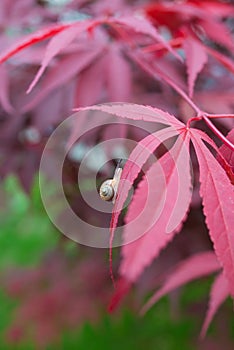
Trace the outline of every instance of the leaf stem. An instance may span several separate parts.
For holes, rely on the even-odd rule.
[[[150,52],[153,52],[163,50],[165,50],[165,45],[163,45],[162,43],[159,43],[155,44],[149,45],[141,49],[146,53]],[[169,41],[168,44],[174,48],[176,48],[181,47],[184,38],[180,37],[179,38],[175,38]]]
[[[202,119],[202,116],[199,116],[191,118],[187,121],[186,127],[189,128],[190,128],[190,126],[191,122],[196,121],[198,121]]]
[[[233,151],[234,151],[234,145],[222,134],[210,120],[208,116],[207,115],[203,115],[202,118],[206,123],[207,125],[218,138],[229,148]]]

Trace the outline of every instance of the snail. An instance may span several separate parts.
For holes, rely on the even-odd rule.
[[[122,169],[120,166],[120,162],[118,162],[117,167],[116,167],[113,179],[109,179],[104,181],[101,186],[99,192],[100,198],[105,201],[112,201],[113,205],[115,202],[116,196],[119,183],[122,171]]]

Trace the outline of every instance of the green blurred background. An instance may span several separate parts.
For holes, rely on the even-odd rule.
[[[48,256],[58,249],[61,244],[61,235],[51,224],[44,210],[41,202],[37,178],[35,182],[31,194],[26,196],[15,177],[9,176],[5,181],[2,187],[1,198],[1,209],[0,262],[2,286],[0,296],[1,313],[0,322],[1,337],[0,344],[0,349],[34,349],[38,348],[55,349],[129,349],[163,349],[167,350],[182,349],[216,349],[223,341],[227,349],[232,347],[234,335],[234,323],[230,316],[230,300],[222,307],[209,330],[207,338],[201,343],[198,338],[204,314],[212,278],[192,283],[184,288],[180,294],[176,314],[172,309],[169,297],[164,298],[147,313],[144,317],[140,317],[135,307],[128,307],[128,301],[114,313],[109,315],[106,311],[107,307],[104,302],[98,306],[99,301],[95,302],[95,293],[90,297],[94,308],[98,309],[95,319],[83,316],[81,320],[71,327],[62,324],[56,330],[58,338],[54,338],[52,332],[46,339],[46,345],[40,344],[34,334],[29,332],[30,327],[39,327],[38,319],[32,318],[21,319],[21,331],[13,327],[16,318],[22,303],[27,305],[27,299],[23,295],[24,291],[20,290],[15,284],[14,275],[19,276],[18,282],[19,284],[21,271],[40,271]],[[72,260],[74,265],[83,257],[82,248],[68,240],[62,242],[63,260],[68,265]],[[43,318],[53,324],[50,312]],[[47,288],[47,286],[37,287],[38,295]],[[79,291],[78,299],[86,292],[85,288]],[[88,288],[90,275],[85,275]],[[110,280],[107,287],[113,292]],[[101,249],[101,254],[105,256],[105,251]],[[130,299],[134,297],[134,293],[130,293]],[[108,258],[104,261],[108,266]],[[57,318],[59,318],[59,310],[57,310]],[[45,337],[42,331],[41,338]],[[36,283],[33,279],[32,283]]]

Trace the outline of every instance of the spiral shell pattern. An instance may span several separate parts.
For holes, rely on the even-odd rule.
[[[109,180],[104,181],[100,188],[99,193],[100,196],[102,200],[109,201],[111,201],[113,198],[115,194],[115,193],[114,189],[112,185],[113,179],[109,179]]]

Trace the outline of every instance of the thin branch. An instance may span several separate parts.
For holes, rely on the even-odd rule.
[[[233,151],[234,151],[234,145],[222,134],[210,120],[206,115],[203,115],[202,117],[204,121],[205,121],[208,126],[217,137],[229,148]]]
[[[222,119],[223,118],[228,119],[228,118],[230,119],[234,118],[234,114],[206,114],[207,117],[213,119],[220,119],[218,118]]]
[[[216,127],[209,119],[209,118],[208,114],[202,111],[190,98],[178,85],[174,83],[172,79],[166,75],[163,71],[159,70],[161,69],[157,67],[155,67],[158,75],[157,77],[156,72],[146,63],[145,59],[141,59],[135,55],[131,54],[131,55],[140,66],[148,73],[152,76],[157,78],[158,80],[158,76],[163,79],[165,81],[181,96],[185,99],[190,106],[194,109],[197,114],[196,118],[192,118],[188,121],[187,126],[188,127],[192,121],[196,120],[200,120],[201,118],[205,121],[207,125],[218,138],[229,148],[233,151],[234,151],[234,146]],[[215,116],[216,118],[216,115],[212,115]]]
[[[190,98],[178,85],[173,82],[173,80],[163,73],[164,77],[164,80],[172,87],[173,87],[175,91],[183,97],[186,101],[196,112],[198,117],[201,116],[202,112],[200,109]]]
[[[203,113],[200,109],[190,98],[180,87],[175,84],[171,78],[164,73],[166,72],[161,71],[161,69],[157,67],[154,68],[156,69],[152,69],[149,64],[145,61],[145,57],[142,59],[131,53],[130,54],[131,56],[142,68],[144,70],[152,76],[158,79],[158,77],[165,81],[180,95],[184,98],[187,102],[196,112],[199,118]],[[156,70],[158,74],[156,74],[155,70]]]

